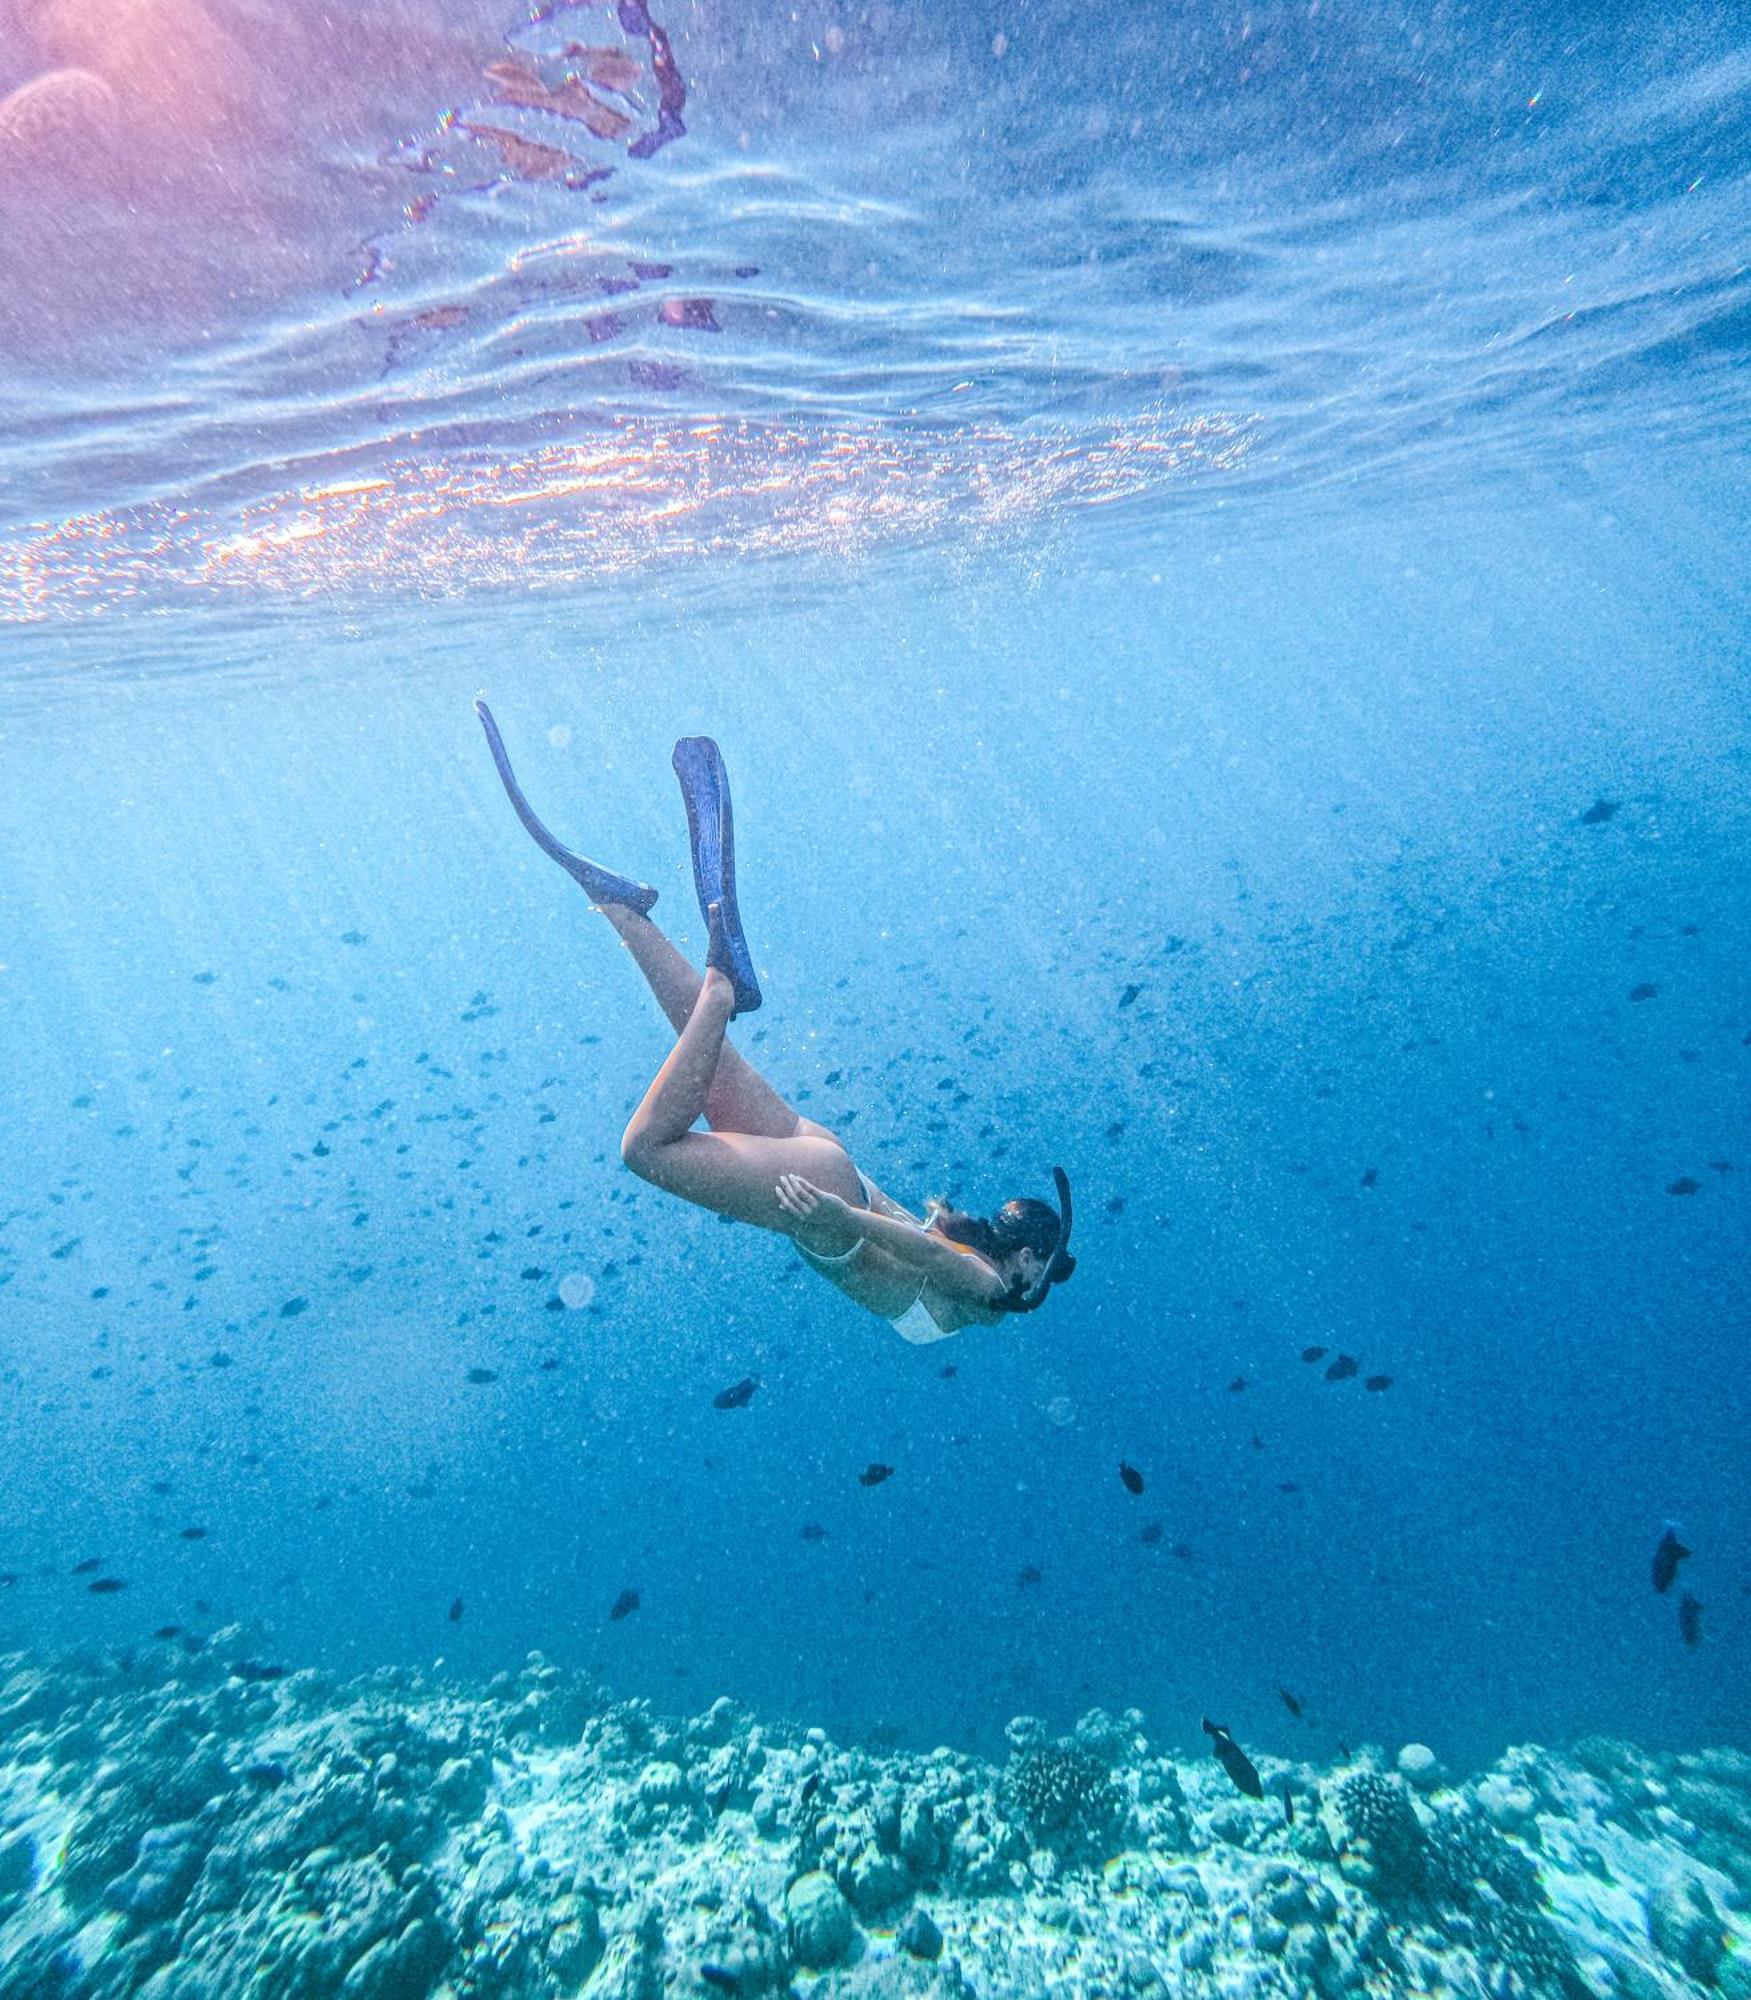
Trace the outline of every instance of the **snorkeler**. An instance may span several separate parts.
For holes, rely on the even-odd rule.
[[[736,904],[732,817],[728,781],[716,743],[707,738],[682,738],[672,758],[688,812],[695,882],[708,929],[707,969],[701,978],[648,916],[658,892],[589,862],[556,842],[524,799],[485,701],[474,704],[511,804],[536,843],[578,881],[630,951],[678,1038],[625,1130],[621,1158],[639,1178],[717,1214],[790,1236],[804,1260],[857,1304],[890,1321],[909,1342],[929,1342],[1036,1307],[1075,1270],[1068,1246],[1072,1215],[1068,1178],[1054,1167],[1058,1207],[1030,1198],[1007,1200],[988,1221],[934,1203],[920,1220],[865,1178],[836,1134],[799,1114],[725,1039],[730,1020],[763,1004]],[[702,1116],[710,1131],[692,1129]]]

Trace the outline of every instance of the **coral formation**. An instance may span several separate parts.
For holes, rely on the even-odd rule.
[[[397,1671],[342,1685],[312,1672],[240,1677],[244,1633],[150,1666],[137,1657],[0,1661],[0,2000],[269,2000],[693,2000],[694,1996],[1031,2000],[1049,1993],[1301,2000],[1438,1991],[1452,2000],[1690,2000],[1704,1992],[1751,2000],[1751,1760],[1724,1750],[1665,1757],[1593,1740],[1568,1759],[1526,1748],[1426,1799],[1369,1760],[1328,1773],[1264,1760],[1269,1796],[1246,1800],[1194,1749],[1182,1765],[1150,1749],[1138,1716],[1091,1713],[1065,1738],[1020,1717],[1004,1766],[946,1749],[882,1752],[763,1722],[724,1699],[694,1717],[667,1717],[535,1657],[479,1690]]]

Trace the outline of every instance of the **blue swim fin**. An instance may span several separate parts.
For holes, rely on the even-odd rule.
[[[717,744],[711,738],[697,737],[678,740],[672,758],[687,809],[695,882],[710,941],[707,962],[728,975],[735,990],[735,1014],[752,1012],[762,1005],[762,997],[740,922],[736,896],[732,810],[727,776]]]
[[[477,697],[474,703],[504,788],[521,822],[539,847],[576,879],[595,904],[622,904],[641,914],[647,913],[657,900],[657,891],[601,867],[559,844],[532,811],[513,773],[494,719],[484,700]]]

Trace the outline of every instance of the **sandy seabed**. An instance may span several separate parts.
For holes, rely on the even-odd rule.
[[[1091,1712],[1064,1738],[1027,1716],[1010,1723],[1007,1760],[834,1744],[821,1730],[769,1724],[725,1698],[694,1717],[668,1716],[540,1659],[482,1685],[401,1669],[349,1681],[252,1660],[236,1631],[146,1653],[0,1658],[0,2000],[147,1995],[152,2000],[510,2000],[670,2000],[693,1995],[995,1996],[1571,1996],[1751,2000],[1751,1756],[1725,1749],[1659,1756],[1611,1739],[1510,1750],[1488,1771],[1450,1775],[1420,1746],[1364,1751],[1334,1767],[1258,1759],[1265,1797],[1244,1797],[1214,1759],[1161,1755],[1139,1714]]]

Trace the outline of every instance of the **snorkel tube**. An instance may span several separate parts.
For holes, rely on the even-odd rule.
[[[1054,1166],[1053,1175],[1058,1197],[1058,1226],[1050,1252],[1044,1259],[1039,1276],[1027,1290],[1005,1308],[1014,1312],[1032,1312],[1043,1303],[1054,1281],[1060,1259],[1066,1250],[1069,1242],[1073,1217],[1072,1195],[1067,1175],[1061,1167]]]

